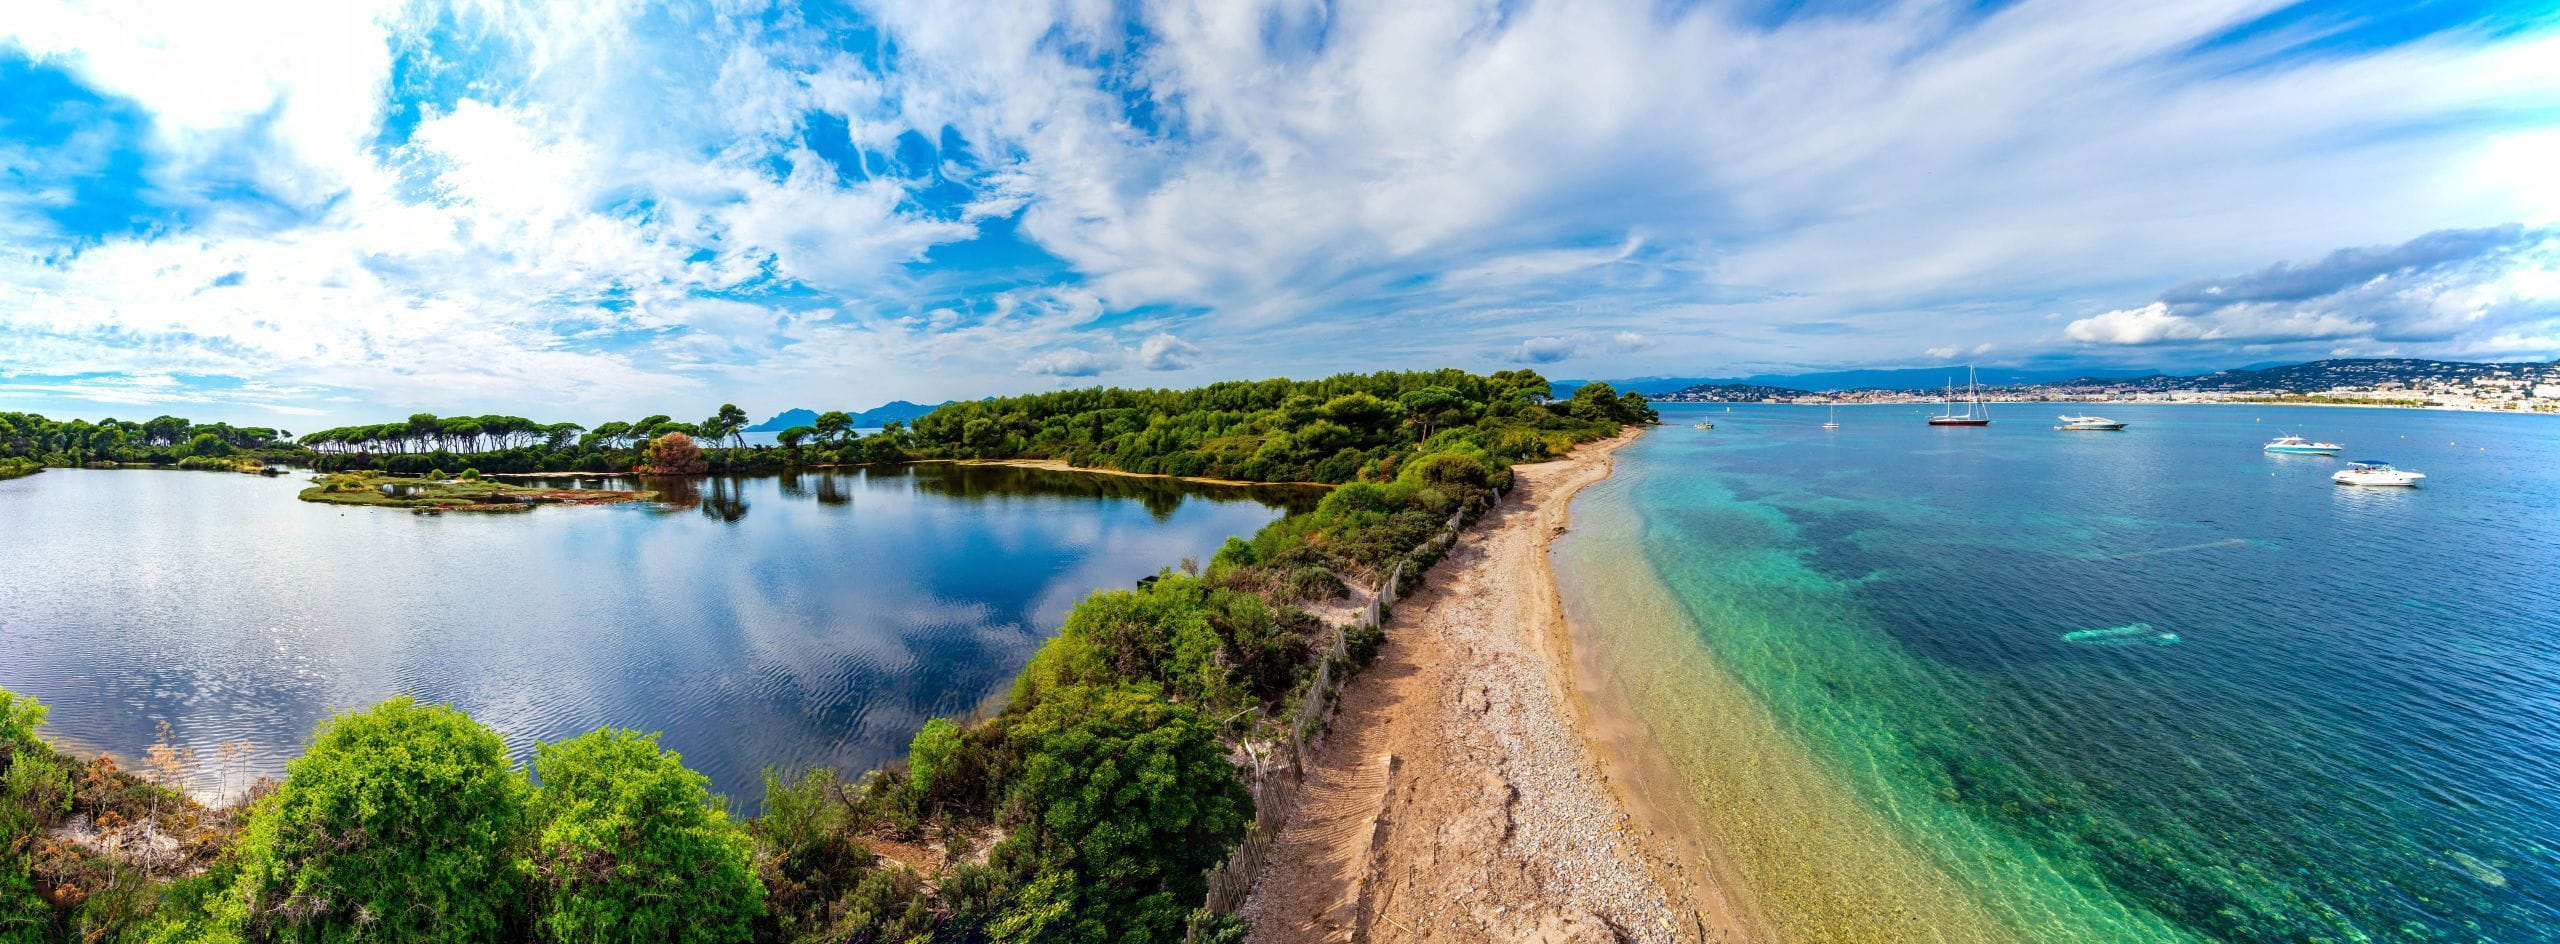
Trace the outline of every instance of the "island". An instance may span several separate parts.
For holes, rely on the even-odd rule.
[[[656,499],[657,492],[644,490],[556,489],[510,485],[488,481],[471,474],[452,479],[393,476],[362,472],[343,472],[315,476],[313,486],[305,489],[297,496],[304,501],[332,504],[404,508],[425,511],[502,512],[528,511],[539,504],[603,505]]]

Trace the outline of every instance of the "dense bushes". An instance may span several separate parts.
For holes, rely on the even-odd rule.
[[[1025,862],[1037,875],[999,919],[1018,940],[1141,943],[1179,940],[1183,921],[1207,891],[1204,874],[1242,835],[1252,804],[1211,725],[1188,706],[1173,703],[1146,687],[1075,686],[1046,691],[1037,705],[1008,721],[1004,734],[1023,754],[1021,770],[1008,791],[1009,805],[1020,811],[1020,822],[996,856]]]
[[[54,924],[53,910],[39,894],[33,880],[33,860],[43,828],[69,809],[72,792],[71,772],[34,733],[45,719],[46,708],[36,701],[0,689],[0,944],[35,944],[46,939]]]
[[[235,850],[240,875],[227,916],[261,939],[306,942],[495,940],[524,899],[514,861],[525,833],[526,784],[496,734],[449,707],[422,707],[404,697],[326,722],[306,754],[290,763],[284,785],[253,808]]]
[[[133,941],[154,944],[250,944],[264,942],[747,942],[756,939],[765,900],[752,841],[693,773],[646,735],[608,729],[538,749],[538,789],[510,762],[498,735],[452,708],[419,706],[405,697],[327,721],[282,784],[253,803],[235,836],[192,828],[216,815],[182,796],[124,773],[107,757],[78,770],[33,733],[45,714],[34,701],[0,690],[0,942]],[[46,839],[42,831],[75,815],[81,827],[70,841]],[[116,870],[86,859],[142,856]],[[150,850],[168,839],[180,847],[158,862]],[[858,850],[840,827],[831,841]]]
[[[537,923],[541,939],[565,943],[640,941],[706,944],[750,939],[752,921],[761,913],[764,890],[753,869],[751,841],[711,802],[705,777],[682,766],[677,755],[659,749],[654,736],[608,728],[539,748],[533,767],[542,785],[534,792],[530,810],[535,836],[530,866],[541,916]]]
[[[1650,420],[1641,398],[1612,399],[1610,408],[1551,409],[1543,404],[1548,382],[1532,371],[1505,371],[1486,376],[1445,370],[1342,375],[1317,381],[1276,380],[1222,383],[1185,391],[1098,388],[947,404],[916,422],[912,449],[920,455],[959,458],[1049,458],[1138,472],[1261,481],[1342,482],[1391,478],[1398,462],[1418,451],[1467,451],[1501,464],[1548,458],[1624,423]]]
[[[1300,610],[1274,608],[1258,596],[1195,578],[1168,573],[1137,590],[1097,592],[1071,611],[1060,636],[1042,649],[1017,679],[1012,699],[1019,705],[1039,704],[1047,691],[1078,686],[1144,683],[1203,710],[1223,713],[1275,705],[1301,677],[1321,624]]]

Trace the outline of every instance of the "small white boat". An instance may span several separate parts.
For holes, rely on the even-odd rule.
[[[1830,415],[1826,422],[1820,427],[1829,430],[1835,430],[1840,428],[1840,424],[1836,421],[1836,403],[1830,407]]]
[[[1714,424],[1710,422],[1701,422],[1694,425],[1696,429],[1714,429]]]
[[[2398,469],[2387,463],[2377,460],[2354,460],[2349,462],[2350,468],[2339,470],[2331,476],[2334,482],[2344,485],[2379,486],[2414,486],[2426,476],[2421,473]]]
[[[2262,447],[2264,452],[2281,454],[2334,455],[2343,448],[2339,443],[2316,442],[2297,436],[2285,435],[2267,443]]]
[[[2063,423],[2053,428],[2059,430],[2098,431],[2110,431],[2123,430],[2128,424],[2097,416],[2074,416],[2066,414],[2058,417]]]

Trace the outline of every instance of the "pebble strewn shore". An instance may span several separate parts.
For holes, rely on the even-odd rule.
[[[1273,860],[1245,908],[1257,942],[1368,941],[1697,942],[1731,923],[1701,911],[1692,891],[1705,879],[1662,857],[1615,796],[1562,688],[1559,655],[1550,651],[1562,618],[1544,555],[1574,491],[1609,474],[1609,453],[1628,437],[1585,447],[1568,460],[1521,467],[1518,491],[1444,559],[1423,591],[1400,605],[1378,664],[1353,681],[1315,762],[1307,796],[1274,847]]]

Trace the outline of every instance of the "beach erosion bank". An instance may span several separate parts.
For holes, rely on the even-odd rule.
[[[1385,941],[1697,942],[1742,940],[1741,911],[1726,901],[1701,863],[1682,853],[1698,844],[1654,835],[1621,798],[1622,788],[1585,736],[1582,703],[1571,689],[1564,611],[1546,557],[1576,492],[1609,476],[1615,452],[1640,435],[1630,433],[1579,448],[1567,459],[1516,467],[1516,489],[1443,559],[1422,591],[1399,603],[1377,663],[1352,681],[1311,765],[1302,800],[1277,837],[1269,865],[1244,908],[1256,942]]]

